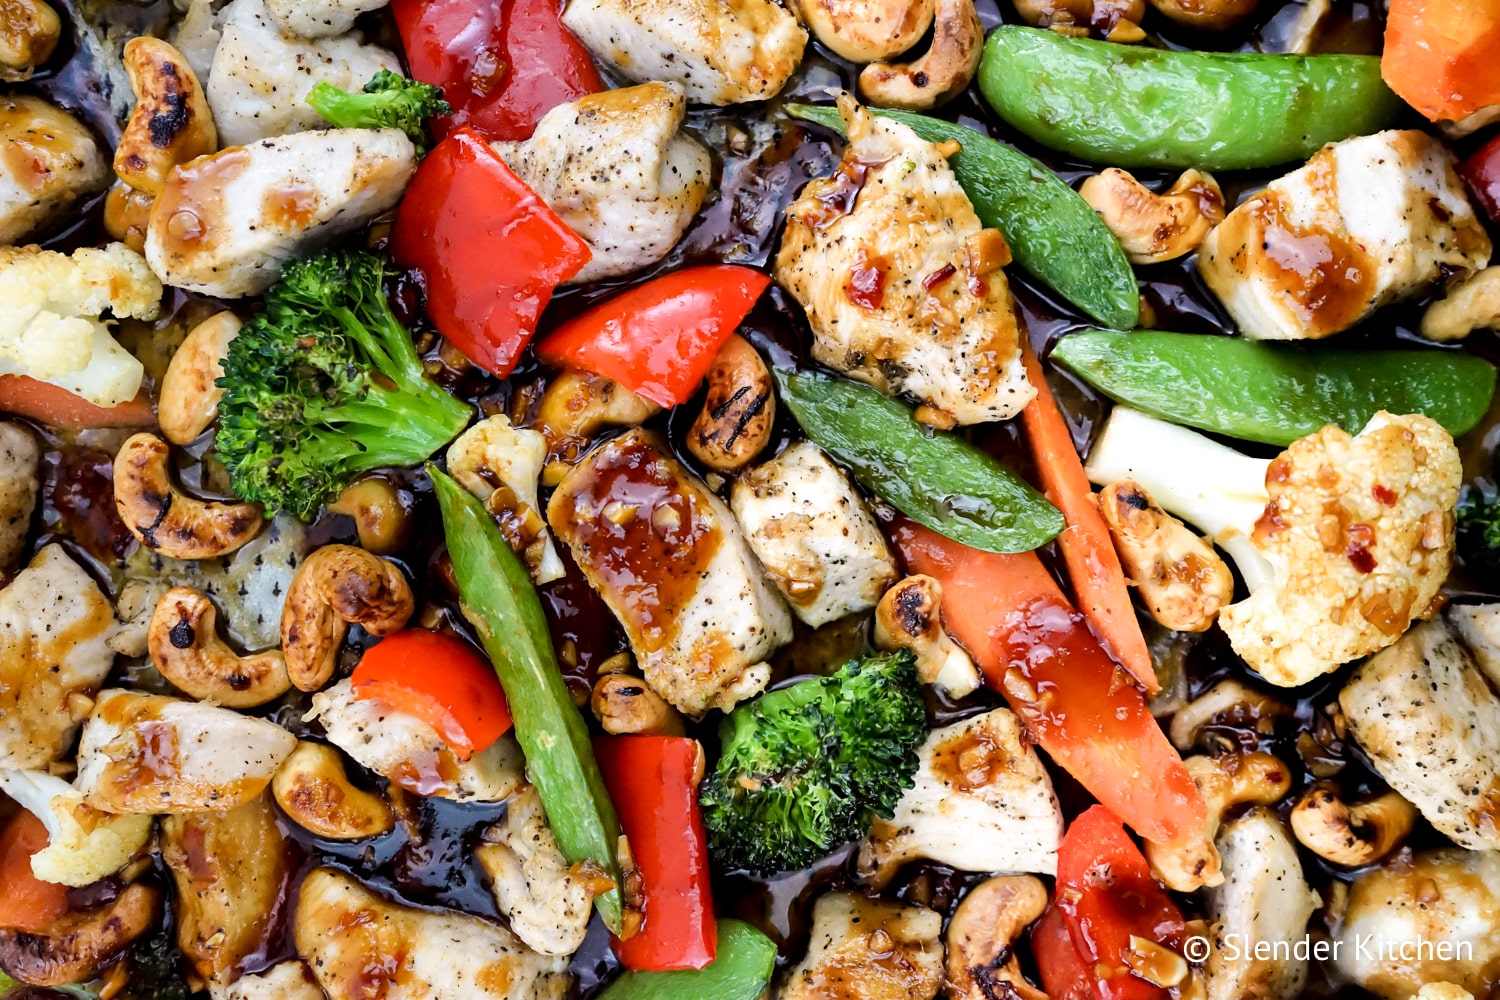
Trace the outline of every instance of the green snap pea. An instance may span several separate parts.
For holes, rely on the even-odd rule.
[[[597,1000],[757,1000],[764,992],[774,971],[777,947],[768,937],[750,925],[737,920],[721,919],[717,925],[717,948],[715,960],[701,970],[662,972],[626,971],[600,994]]]
[[[782,399],[812,441],[850,469],[856,481],[918,523],[970,547],[996,553],[1031,551],[1055,537],[1065,526],[1063,515],[1032,487],[960,436],[931,429],[915,420],[911,408],[870,386],[811,372],[776,371]]]
[[[1285,446],[1331,423],[1356,434],[1377,411],[1426,414],[1456,436],[1476,426],[1489,408],[1496,384],[1496,367],[1474,355],[1446,350],[1360,350],[1257,342],[1237,337],[1146,331],[1127,333],[1098,330],[1071,334],[1057,343],[1050,358],[1115,400],[1162,419],[1243,440]]]
[[[977,80],[987,102],[1011,125],[1044,146],[1091,163],[1122,167],[1200,168],[1210,170],[1261,168],[1306,159],[1327,143],[1389,127],[1402,105],[1381,80],[1379,57],[1352,55],[1288,55],[1175,51],[1067,37],[1051,31],[1011,25],[998,28],[987,39]]]
[[[962,148],[948,161],[984,226],[1000,229],[1009,244],[1016,263],[1095,320],[1115,328],[1132,328],[1139,320],[1139,288],[1120,243],[1082,197],[1048,169],[1030,157],[965,126],[904,111],[870,109],[883,116],[908,126],[930,143],[956,140]],[[845,124],[834,107],[791,104],[785,110],[794,116],[843,133]]]

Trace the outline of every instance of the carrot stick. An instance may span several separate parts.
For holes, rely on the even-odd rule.
[[[1046,498],[1062,511],[1068,527],[1057,537],[1073,588],[1075,601],[1101,644],[1151,695],[1159,691],[1159,682],[1128,591],[1122,567],[1065,420],[1047,384],[1041,366],[1028,346],[1023,353],[1028,378],[1038,393],[1021,415]]]

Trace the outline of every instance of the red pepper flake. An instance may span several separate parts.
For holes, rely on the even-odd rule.
[[[987,282],[976,276],[970,276],[967,287],[970,294],[977,298],[984,298],[989,294],[990,288]]]
[[[1398,499],[1396,492],[1385,486],[1377,483],[1372,488],[1372,494],[1377,501],[1387,507],[1393,507],[1396,503]]]
[[[1374,543],[1375,535],[1373,527],[1366,524],[1353,524],[1347,530],[1348,545],[1345,552],[1352,565],[1363,574],[1372,573],[1377,564],[1369,549]]]
[[[931,293],[933,288],[944,282],[955,274],[957,269],[953,264],[949,263],[925,277],[922,282],[923,289]]]
[[[861,250],[845,286],[845,293],[850,302],[866,310],[873,311],[878,310],[883,304],[888,265],[882,258],[870,258]]]

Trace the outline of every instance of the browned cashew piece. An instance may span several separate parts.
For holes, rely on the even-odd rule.
[[[281,651],[275,650],[240,656],[217,635],[217,610],[205,595],[189,587],[175,587],[168,591],[157,604],[148,629],[148,647],[153,663],[168,682],[195,699],[214,702],[232,708],[249,708],[265,704],[284,694],[291,685]]]
[[[1110,37],[1123,25],[1138,26],[1145,16],[1145,0],[1015,0],[1016,10],[1027,23],[1035,27],[1051,28],[1074,25],[1093,28]],[[1139,39],[1127,38],[1111,38],[1118,41],[1133,41]]]
[[[1226,679],[1218,683],[1173,715],[1168,732],[1173,745],[1182,751],[1192,750],[1198,743],[1201,729],[1218,721],[1234,725],[1250,725],[1263,735],[1270,735],[1277,719],[1292,716],[1292,708],[1262,692],[1250,688],[1235,679]]]
[[[160,908],[160,893],[153,887],[138,882],[129,886],[112,901],[89,911],[68,915],[39,934],[7,929],[0,932],[0,968],[20,982],[39,987],[55,987],[87,980],[97,975],[104,964],[121,953],[153,926]]]
[[[316,549],[297,570],[287,594],[281,621],[282,651],[292,684],[302,691],[319,691],[331,678],[336,666],[338,653],[350,624],[357,624],[376,637],[385,637],[403,628],[414,611],[414,597],[404,576],[396,564],[354,546],[335,544]]]
[[[1462,339],[1477,329],[1500,329],[1500,265],[1489,267],[1469,276],[1449,289],[1443,298],[1431,304],[1423,314],[1420,326],[1422,336],[1433,341],[1444,342]]]
[[[188,445],[197,438],[217,419],[219,402],[225,391],[215,383],[223,374],[221,365],[242,325],[234,313],[223,310],[195,326],[174,353],[162,378],[158,404],[158,423],[166,439],[173,444]]]
[[[380,555],[393,554],[401,549],[410,533],[411,523],[410,512],[395,484],[378,476],[371,476],[359,480],[345,489],[334,502],[328,505],[329,511],[353,517],[361,547]]]
[[[61,36],[61,19],[53,8],[41,0],[0,0],[0,80],[19,81],[29,78],[35,69],[51,57]]]
[[[725,473],[735,472],[749,464],[769,444],[775,417],[776,401],[769,371],[757,351],[742,337],[732,334],[718,352],[706,376],[706,393],[702,409],[689,431],[686,443],[688,450],[707,467]]]
[[[380,795],[356,787],[350,782],[340,754],[329,746],[303,740],[275,774],[271,786],[275,801],[292,821],[321,838],[333,840],[358,840],[379,836],[395,828],[394,812]]]
[[[1320,781],[1307,789],[1292,809],[1289,818],[1291,828],[1297,839],[1307,848],[1327,861],[1341,866],[1356,867],[1378,862],[1394,850],[1412,830],[1417,814],[1415,807],[1398,793],[1391,791],[1370,800],[1352,805],[1345,803],[1338,786]]]
[[[106,231],[112,238],[121,242],[131,249],[143,254],[151,209],[156,198],[147,192],[139,191],[120,181],[116,181],[110,188],[104,202],[103,224]]]
[[[983,29],[972,0],[936,0],[933,38],[929,50],[909,63],[874,62],[862,69],[858,82],[861,96],[873,106],[925,111],[946,102],[964,90],[977,72],[982,52]]]
[[[1027,927],[1041,917],[1048,904],[1048,893],[1041,880],[1029,875],[996,876],[970,890],[953,914],[947,930],[947,996],[952,1000],[991,1000],[1002,997],[1012,1000],[1047,1000],[1047,994],[1031,985],[1021,974],[1014,947]]]
[[[942,586],[934,577],[917,574],[900,580],[883,594],[876,608],[873,641],[878,648],[888,651],[906,649],[914,655],[919,678],[923,683],[938,684],[950,697],[961,698],[977,689],[980,682],[977,669],[968,655],[944,630],[941,623]]]
[[[856,63],[867,63],[890,58],[908,50],[919,42],[933,21],[934,0],[794,0],[794,6],[801,19],[818,41],[842,57]]]
[[[592,437],[606,427],[639,425],[660,411],[661,407],[607,378],[585,373],[565,371],[549,382],[540,399],[534,419],[527,424],[544,434],[548,447],[547,463],[541,477],[542,486],[556,486],[581,454]]]
[[[1224,218],[1224,201],[1219,187],[1213,177],[1189,169],[1162,195],[1155,194],[1122,169],[1108,168],[1099,174],[1086,179],[1078,191],[1118,239],[1131,263],[1144,265],[1172,260],[1194,251],[1212,228]]]
[[[592,695],[592,710],[606,732],[615,735],[626,734],[680,736],[684,731],[683,721],[680,715],[649,687],[642,678],[620,673],[613,673],[603,677],[595,684]]]
[[[1198,30],[1222,30],[1233,26],[1253,11],[1259,0],[1150,0],[1152,6],[1173,21]]]
[[[202,88],[186,57],[166,41],[148,36],[138,36],[125,43],[122,60],[137,100],[115,151],[114,168],[118,178],[133,188],[155,196],[160,194],[173,167],[218,150],[217,132]]]
[[[168,472],[169,445],[151,433],[139,433],[125,440],[113,462],[113,483],[115,506],[124,525],[144,547],[168,557],[183,560],[213,558],[230,554],[259,535],[266,522],[260,505],[200,500],[177,490]]]

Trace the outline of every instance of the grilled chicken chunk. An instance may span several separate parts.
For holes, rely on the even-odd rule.
[[[1481,605],[1451,605],[1445,615],[1453,630],[1468,649],[1477,664],[1497,690],[1500,690],[1500,604]]]
[[[571,281],[579,284],[638,271],[664,258],[685,231],[707,195],[713,168],[706,148],[682,130],[688,104],[681,86],[655,82],[585,96],[554,108],[541,119],[532,138],[521,142],[497,142],[492,145],[514,170],[590,247],[594,256]]]
[[[775,279],[803,305],[814,334],[812,353],[819,361],[888,393],[913,395],[934,412],[929,422],[971,424],[1005,419],[1017,414],[1035,394],[1022,368],[1020,331],[1003,266],[1010,252],[998,231],[984,229],[946,160],[957,149],[925,142],[905,124],[878,118],[843,94],[839,102],[851,140],[836,174],[812,182],[788,209],[786,229],[775,264]]]
[[[1478,270],[1488,261],[1492,245],[1466,197],[1452,157],[1439,142],[1421,131],[1389,131],[1328,145],[1305,165],[1281,178],[1231,212],[1205,239],[1199,254],[1199,271],[1246,336],[1261,339],[1317,339],[1348,329],[1384,304],[1421,292],[1446,272]]]
[[[163,282],[206,295],[229,298],[259,294],[275,283],[284,260],[310,253],[359,228],[398,203],[416,167],[415,148],[399,129],[337,129],[288,135],[222,151],[175,170],[152,208],[145,249],[146,257]]]
[[[210,982],[209,993],[211,1000],[327,1000],[304,962],[292,960],[281,962],[262,973],[239,977],[226,986]]]
[[[926,908],[870,899],[850,893],[830,893],[819,898],[813,909],[811,939],[806,957],[791,972],[779,996],[780,1000],[933,1000],[943,981],[942,917]]]
[[[347,34],[354,26],[356,20],[361,14],[385,7],[388,0],[264,0],[266,12],[283,33],[306,39],[322,39]],[[374,47],[364,46],[365,51]]]
[[[320,868],[306,876],[299,895],[294,942],[330,1000],[550,1000],[560,1000],[570,983],[566,959],[538,955],[502,927],[472,916],[415,909],[389,902],[342,872]]]
[[[596,57],[627,78],[638,81],[666,81],[681,84],[691,102],[721,105],[774,98],[798,67],[809,36],[792,14],[771,0],[570,0],[563,14],[562,20]]]
[[[109,175],[108,162],[88,129],[65,111],[39,98],[17,95],[0,97],[0,186],[0,246],[19,244],[41,234],[42,228],[64,217],[82,199],[104,188]]]
[[[591,914],[593,897],[587,878],[573,871],[564,857],[547,821],[537,788],[524,782],[508,800],[505,819],[487,830],[474,855],[490,879],[498,909],[507,918],[511,930],[529,947],[544,955],[571,955],[582,945]]]
[[[13,568],[24,551],[40,487],[38,476],[40,453],[35,436],[21,424],[13,422],[0,422],[0,578],[6,576]]]
[[[726,710],[761,690],[770,676],[764,658],[792,638],[792,618],[767,580],[726,505],[670,456],[654,436],[637,428],[600,446],[584,458],[560,484],[549,502],[548,519],[558,538],[568,544],[578,565],[623,625],[648,685],[679,709],[697,717],[713,706]]]

